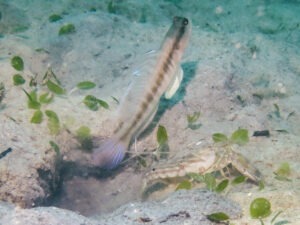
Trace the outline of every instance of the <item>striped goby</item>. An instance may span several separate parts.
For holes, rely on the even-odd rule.
[[[179,87],[178,78],[181,82],[182,75],[177,72],[181,69],[180,64],[184,49],[186,48],[191,32],[191,25],[188,19],[181,17],[174,17],[172,25],[168,31],[162,44],[159,50],[155,56],[148,60],[137,78],[124,99],[121,104],[119,112],[118,125],[111,137],[93,151],[92,159],[92,163],[97,166],[108,169],[112,169],[119,165],[119,164],[123,159],[132,139],[136,138],[147,126],[151,121],[156,113],[159,101],[162,95],[172,88],[172,85]]]

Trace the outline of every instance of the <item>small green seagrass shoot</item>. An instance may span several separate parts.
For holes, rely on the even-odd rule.
[[[240,146],[247,144],[249,141],[248,130],[244,129],[238,129],[232,133],[231,137],[229,139],[225,134],[219,133],[214,133],[212,137],[214,142],[217,143],[222,143],[235,144],[242,145]]]
[[[29,84],[30,89],[28,92],[25,88],[21,88],[27,97],[27,108],[34,110],[33,114],[30,120],[31,123],[36,124],[41,124],[46,117],[47,121],[47,126],[51,135],[57,135],[61,129],[61,125],[59,117],[57,113],[49,108],[49,104],[53,102],[56,96],[66,96],[66,89],[62,87],[61,83],[51,68],[48,68],[43,77],[42,82],[38,84],[36,76],[31,78]],[[26,81],[22,75],[24,67],[23,59],[19,56],[14,56],[11,60],[11,66],[18,71],[20,71],[20,73],[14,75],[12,79],[15,86],[22,86]],[[109,106],[106,102],[91,95],[85,96],[84,102],[86,106],[93,110],[97,110],[100,106],[108,110]],[[77,136],[80,140],[82,147],[89,149],[91,148],[91,139],[88,137],[86,128],[82,127],[77,132]],[[88,90],[93,88],[97,85],[90,81],[83,81],[76,84],[76,89],[81,90]],[[38,85],[42,86],[38,88]]]

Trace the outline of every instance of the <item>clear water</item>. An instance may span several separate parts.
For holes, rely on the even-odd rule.
[[[238,149],[253,165],[259,169],[268,183],[275,186],[279,191],[269,194],[274,198],[287,190],[286,183],[278,183],[272,173],[285,161],[289,163],[292,169],[291,179],[296,187],[299,182],[299,155],[295,146],[299,146],[299,99],[300,59],[299,55],[300,31],[300,1],[262,1],[258,0],[238,1],[149,0],[66,1],[15,0],[7,1],[1,0],[0,5],[0,44],[1,56],[0,82],[4,83],[7,93],[3,101],[6,105],[1,107],[1,117],[11,116],[29,129],[34,129],[43,134],[45,145],[37,146],[43,148],[51,139],[59,145],[62,159],[58,172],[60,179],[50,192],[55,197],[47,200],[46,205],[52,205],[73,210],[88,216],[109,212],[123,204],[141,199],[141,190],[146,172],[152,167],[153,149],[157,148],[156,132],[158,125],[163,125],[167,130],[170,159],[183,157],[188,151],[188,147],[197,148],[200,142],[212,142],[212,134],[219,133],[229,135],[239,128],[248,129],[250,142],[244,147]],[[137,141],[130,146],[127,158],[116,170],[106,172],[94,167],[90,163],[92,149],[85,151],[75,137],[80,126],[88,126],[92,136],[99,139],[110,136],[115,126],[114,119],[119,102],[125,94],[132,79],[132,72],[145,57],[147,51],[159,48],[174,16],[183,16],[189,18],[193,24],[191,40],[182,60],[184,78],[178,91],[171,100],[161,99],[158,112],[150,126]],[[48,67],[52,69],[66,92],[63,97],[55,97],[54,101],[41,109],[55,111],[58,115],[61,126],[60,133],[54,135],[49,132],[46,119],[40,124],[34,125],[29,123],[33,110],[27,108],[26,103],[17,98],[24,93],[20,89],[16,89],[11,80],[15,72],[10,65],[10,60],[13,55],[19,55],[24,59],[25,69],[20,73],[27,80],[23,88],[29,92],[36,89],[41,93],[47,89],[41,82]],[[86,95],[92,95],[108,103],[110,110],[100,106],[97,110],[89,110],[82,102]],[[90,90],[76,90],[76,85],[82,81],[92,81],[97,86]],[[194,127],[188,127],[187,116],[197,112],[201,114]],[[252,137],[253,132],[269,129],[271,137]],[[29,86],[29,80],[36,76],[37,86]],[[292,200],[291,207],[285,207],[288,216],[295,206]],[[11,105],[22,105],[22,113]],[[69,30],[61,30],[64,25],[69,25]],[[138,155],[147,161],[145,166]],[[236,194],[232,194],[237,200],[242,199]],[[245,187],[253,191],[254,185]],[[1,145],[3,149],[11,146]],[[299,194],[299,188],[293,191]]]

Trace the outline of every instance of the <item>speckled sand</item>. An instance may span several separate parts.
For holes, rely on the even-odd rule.
[[[235,224],[251,225],[261,223],[250,218],[248,207],[254,198],[265,197],[271,201],[273,214],[283,210],[277,221],[287,220],[292,224],[300,224],[300,114],[299,84],[300,80],[300,54],[299,1],[262,1],[258,0],[236,1],[190,1],[184,0],[170,1],[164,0],[154,1],[114,1],[115,13],[108,13],[108,1],[77,1],[1,0],[0,5],[0,82],[4,83],[6,91],[5,97],[0,104],[0,153],[10,147],[14,150],[0,161],[0,195],[3,200],[16,202],[24,206],[43,204],[48,195],[56,191],[58,177],[63,179],[60,195],[52,202],[55,206],[73,210],[89,217],[110,212],[125,203],[140,200],[140,190],[145,170],[136,171],[132,162],[124,163],[122,167],[111,174],[98,174],[89,164],[90,154],[81,152],[72,135],[82,125],[88,126],[95,137],[107,137],[112,133],[117,104],[111,96],[120,99],[124,94],[132,78],[131,73],[146,52],[159,47],[174,15],[182,15],[192,19],[193,27],[191,39],[182,61],[184,80],[179,90],[171,101],[162,101],[162,110],[148,134],[137,142],[138,152],[156,147],[156,125],[161,124],[167,129],[171,155],[184,155],[187,151],[187,146],[200,149],[199,142],[211,142],[211,134],[219,132],[229,135],[239,128],[248,129],[250,135],[257,130],[270,130],[270,137],[250,137],[249,143],[238,150],[250,160],[261,172],[265,180],[265,188],[259,192],[256,185],[247,184],[231,189],[226,197],[239,203],[243,210],[243,217],[231,221]],[[63,126],[68,132],[64,130],[57,136],[50,136],[45,119],[41,125],[30,124],[30,119],[34,111],[27,108],[26,97],[21,87],[13,85],[12,76],[17,73],[10,65],[10,60],[15,54],[23,58],[25,66],[21,73],[27,81],[22,88],[29,90],[28,82],[32,76],[36,76],[39,83],[50,66],[68,92],[66,96],[58,97],[42,110],[51,109],[57,113]],[[110,106],[110,110],[89,111],[81,101],[88,93],[106,101]],[[283,161],[291,165],[290,182],[276,180],[274,173]],[[57,163],[55,155],[48,144],[51,139],[58,143],[64,160],[63,173],[58,173],[62,165]],[[187,129],[187,115],[196,112],[202,112],[199,121],[201,127],[196,130]],[[77,91],[70,93],[77,83],[88,79],[98,85],[90,91]],[[64,36],[58,36],[59,27],[72,22],[76,29],[75,33]],[[62,20],[50,24],[48,18],[53,12],[64,16]],[[280,116],[276,116],[274,104],[280,108]],[[32,192],[31,185],[36,185]]]

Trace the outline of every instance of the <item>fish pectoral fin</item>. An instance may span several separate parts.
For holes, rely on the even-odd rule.
[[[183,78],[183,70],[181,66],[178,66],[177,70],[176,71],[173,79],[170,83],[165,93],[165,98],[168,99],[172,98],[178,89]]]

